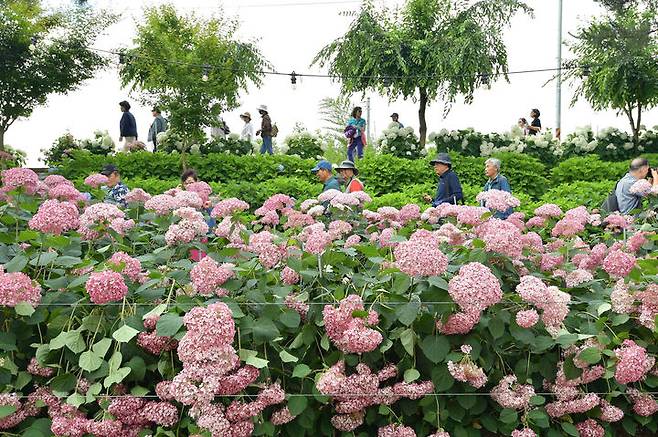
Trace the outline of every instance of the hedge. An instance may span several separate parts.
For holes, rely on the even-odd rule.
[[[141,152],[104,157],[76,151],[72,159],[62,162],[58,167],[58,173],[70,179],[79,179],[99,171],[105,163],[111,163],[120,167],[124,179],[150,179],[173,180],[178,178],[182,170],[182,158],[186,160],[188,167],[196,169],[201,179],[209,182],[230,183],[264,183],[278,177],[293,177],[310,183],[318,184],[310,170],[315,164],[314,160],[282,155],[266,156],[237,156],[226,154],[187,155]],[[358,163],[361,178],[365,183],[370,193],[376,196],[398,192],[406,185],[425,184],[436,185],[437,178],[429,163],[429,158],[418,160],[409,160],[386,155],[373,155],[365,158]],[[508,178],[514,190],[526,193],[537,200],[546,190],[549,185],[547,168],[538,159],[516,153],[503,153],[496,156],[503,160],[503,172]],[[452,154],[453,166],[463,185],[483,186],[486,179],[483,173],[485,158],[477,157],[468,157]]]

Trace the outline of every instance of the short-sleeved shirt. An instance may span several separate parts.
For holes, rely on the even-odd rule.
[[[619,212],[622,214],[626,214],[640,206],[642,201],[642,195],[630,193],[630,189],[632,185],[639,180],[629,173],[627,173],[618,183],[615,192],[619,208]]]
[[[531,126],[541,128],[541,122],[539,118],[535,118],[531,123]],[[531,129],[528,130],[528,135],[536,135],[538,132]]]
[[[365,119],[361,118],[357,119],[353,117],[348,120],[348,125],[354,126],[357,130],[355,137],[360,136],[363,132],[365,127],[366,121]]]
[[[129,191],[128,187],[121,182],[119,182],[114,186],[110,188],[107,193],[105,198],[105,202],[110,203],[118,204],[120,206],[125,207],[127,204],[125,200],[125,197]]]

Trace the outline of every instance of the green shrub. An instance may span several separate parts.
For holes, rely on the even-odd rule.
[[[225,138],[220,138],[214,139],[204,144],[199,147],[199,152],[203,154],[216,153],[224,153],[238,155],[248,155],[253,153],[253,144],[249,141],[241,140],[238,134],[230,134]]]
[[[411,127],[399,128],[396,123],[391,123],[393,124],[383,131],[381,137],[376,140],[376,145],[380,153],[387,154],[407,159],[416,159],[425,155],[425,151],[420,145],[419,140]]]
[[[551,170],[551,182],[556,185],[578,181],[584,181],[593,182],[609,180],[617,180],[624,175],[628,168],[628,162],[616,162],[614,163],[602,161],[599,156],[592,155],[570,158],[562,162]]]
[[[548,190],[540,199],[541,203],[554,203],[560,206],[564,210],[570,209],[582,205],[592,208],[599,207],[614,187],[615,181],[608,180],[606,181],[593,181],[595,182],[579,181],[565,184],[561,184]]]

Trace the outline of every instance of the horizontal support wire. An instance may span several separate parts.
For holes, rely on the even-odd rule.
[[[402,395],[374,393],[354,393],[335,395],[328,395],[308,393],[286,393],[286,398],[295,397],[381,397],[385,398],[396,397],[406,397]],[[471,393],[456,392],[454,393],[431,393],[425,394],[420,397],[473,396],[491,396],[490,393],[475,392]],[[95,395],[96,398],[108,398],[112,399],[129,397],[151,399],[160,399],[157,395],[103,395]],[[256,397],[256,394],[233,394],[231,395],[215,395],[216,398],[228,397],[229,398]],[[581,395],[592,394],[602,396],[614,394],[626,394],[618,392],[582,392]],[[535,393],[535,396],[557,396],[559,393],[549,392]],[[642,392],[643,394],[656,395],[658,392]],[[17,398],[22,399],[30,398],[30,396],[22,395]]]
[[[41,303],[36,307],[63,306],[98,306],[102,307],[113,306],[157,306],[161,303],[124,303],[119,301],[117,302],[111,302],[100,304],[90,302],[80,303]],[[206,303],[221,303],[243,305],[260,305],[287,306],[286,302],[226,302],[220,300],[211,302],[209,301],[198,303],[187,302],[179,303],[170,303],[168,306],[172,307],[189,306],[193,307],[200,306]],[[364,307],[372,305],[390,306],[414,304],[425,305],[458,305],[454,302],[450,301],[428,301],[394,302],[384,302],[379,301],[375,302],[363,302]],[[329,301],[316,302],[312,301],[308,302],[300,301],[296,301],[308,305],[339,305],[340,301],[327,302]],[[528,304],[525,302],[517,302],[511,301],[502,301],[497,303],[510,304]],[[542,303],[564,303],[561,301],[554,301],[542,300]],[[568,302],[568,304],[579,304],[582,302]]]

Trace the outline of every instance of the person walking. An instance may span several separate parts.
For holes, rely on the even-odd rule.
[[[108,203],[116,204],[122,207],[126,207],[127,205],[125,198],[129,190],[127,186],[122,183],[119,169],[114,164],[106,164],[100,173],[108,178],[106,186],[108,189],[104,201]]]
[[[540,115],[540,111],[537,109],[532,109],[530,115],[532,119],[531,125],[527,126],[528,131],[528,135],[536,135],[540,132],[542,127],[540,119],[539,120]]]
[[[128,150],[128,146],[136,141],[138,137],[135,117],[133,115],[130,111],[131,105],[126,101],[121,101],[119,104],[122,115],[120,122],[120,136],[119,141],[125,140],[124,146],[124,150]]]
[[[345,182],[345,187],[344,192],[349,193],[360,191],[364,191],[364,186],[362,182],[357,178],[359,172],[355,165],[352,161],[346,160],[341,163],[336,169],[340,174],[343,178]]]
[[[262,145],[260,150],[260,154],[264,154],[267,153],[271,155],[273,154],[272,137],[272,124],[271,119],[269,115],[268,109],[266,105],[261,105],[258,107],[258,111],[262,118],[261,127],[256,133],[257,136],[261,136],[262,140]]]
[[[494,189],[511,193],[511,187],[506,177],[500,174],[501,162],[498,158],[490,158],[485,161],[485,175],[488,177],[488,181],[484,185],[483,191],[488,191]],[[501,219],[506,219],[515,211],[510,206],[505,212],[497,211],[492,215],[496,218]],[[480,206],[484,206],[483,202]]]
[[[157,134],[167,131],[167,122],[165,118],[161,115],[161,110],[157,107],[152,108],[152,114],[154,119],[149,129],[147,140],[153,143],[153,152],[157,152]]]
[[[355,150],[359,159],[363,158],[363,150],[366,144],[365,132],[366,120],[362,118],[362,108],[357,106],[353,110],[346,129],[346,132],[350,132],[350,137],[348,143],[348,147],[347,156],[349,161],[355,162],[354,155]]]
[[[436,158],[430,161],[430,165],[434,167],[435,172],[439,177],[439,181],[434,199],[426,193],[423,197],[426,202],[430,202],[433,207],[446,203],[453,204],[463,203],[463,191],[457,175],[452,169],[452,164],[450,156],[446,153],[439,153]]]
[[[249,112],[246,112],[242,114],[241,113],[240,117],[244,123],[240,137],[241,140],[246,141],[252,142],[255,136],[254,133],[254,128],[253,124],[251,120],[251,116]]]
[[[652,184],[654,187],[658,186],[658,170],[650,168],[647,158],[636,158],[631,161],[628,173],[618,181],[614,191],[617,203],[618,211],[622,214],[627,214],[633,210],[640,207],[644,196],[642,193],[632,193],[631,188],[638,180],[647,178],[650,174],[652,178]]]
[[[392,121],[391,126],[396,126],[401,129],[402,128],[404,128],[404,126],[399,120],[399,114],[395,112],[390,115]]]

